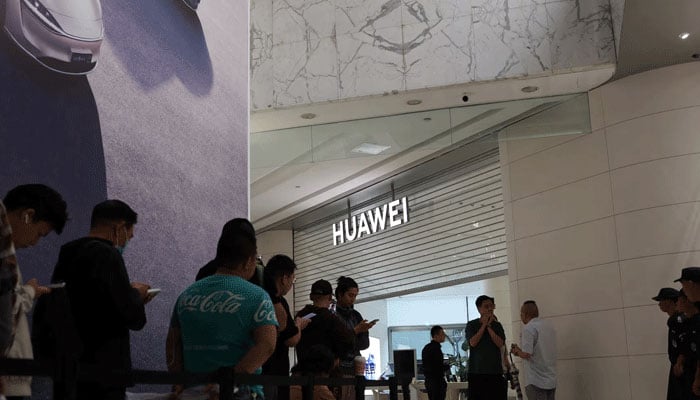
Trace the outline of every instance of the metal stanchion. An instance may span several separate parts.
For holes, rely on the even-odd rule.
[[[355,400],[364,400],[364,393],[366,385],[365,379],[364,375],[356,375],[355,378]]]
[[[303,400],[313,400],[315,381],[314,377],[313,376],[309,376],[307,381],[302,387],[302,396]]]
[[[233,400],[234,390],[235,385],[234,380],[234,376],[232,368],[226,367],[218,370],[219,396],[220,400]]]

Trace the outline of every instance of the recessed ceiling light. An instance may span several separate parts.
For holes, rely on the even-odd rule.
[[[411,105],[418,105],[422,103],[422,100],[418,99],[411,99],[407,101],[406,100],[406,104]]]
[[[369,143],[363,143],[351,150],[351,152],[358,153],[374,155],[378,155],[384,151],[390,149],[391,146],[387,146]]]
[[[313,113],[303,113],[305,114],[301,114],[301,118],[304,119],[311,120],[309,119],[314,119],[317,115]]]
[[[526,86],[522,88],[521,91],[525,93],[530,93],[535,92],[540,89],[536,86]]]
[[[691,34],[687,32],[683,32],[678,35],[681,40],[683,40],[687,39],[690,35]]]

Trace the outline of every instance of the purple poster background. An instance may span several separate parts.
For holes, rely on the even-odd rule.
[[[131,279],[145,282],[164,290],[147,306],[148,324],[141,332],[132,333],[132,356],[135,368],[165,369],[165,340],[172,305],[179,292],[194,280],[197,269],[212,257],[221,227],[228,218],[248,216],[248,1],[203,0],[196,14],[177,0],[126,0],[102,2],[104,36],[98,66],[86,77],[68,77],[46,69],[21,51],[4,33],[0,33],[0,190],[3,194],[17,183],[43,182],[59,190],[68,201],[71,220],[62,236],[51,235],[33,249],[20,251],[19,260],[25,279],[36,277],[47,283],[61,244],[87,233],[92,205],[109,197],[126,201],[140,214],[134,238],[124,253]]]

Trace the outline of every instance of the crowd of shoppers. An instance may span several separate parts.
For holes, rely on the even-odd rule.
[[[14,249],[32,247],[51,231],[61,234],[68,218],[67,205],[59,193],[45,185],[31,184],[12,188],[0,202],[0,352],[6,358],[33,359],[33,347],[53,358],[57,351],[44,351],[74,335],[77,344],[63,349],[64,354],[70,350],[77,361],[97,371],[96,378],[77,382],[75,399],[124,399],[126,388],[132,385],[129,331],[142,329],[146,323],[145,305],[153,298],[148,284],[130,281],[122,254],[133,236],[138,214],[127,204],[118,200],[106,200],[93,207],[88,235],[62,245],[49,286],[65,288],[62,298],[35,279],[24,281]],[[369,331],[378,321],[367,321],[354,307],[360,288],[355,280],[341,275],[334,290],[330,282],[321,278],[310,287],[310,303],[294,314],[284,296],[290,292],[296,279],[296,263],[286,255],[276,255],[261,269],[254,227],[247,219],[236,218],[224,224],[214,258],[197,273],[196,281],[179,295],[173,310],[165,346],[168,371],[205,373],[232,366],[236,373],[288,376],[290,371],[289,348],[296,348],[297,364],[290,372],[303,376],[356,376],[359,352],[369,347]],[[667,399],[700,399],[700,267],[684,268],[678,280],[684,289],[662,288],[654,298],[662,311],[667,314],[669,370]],[[469,400],[506,400],[509,365],[504,331],[494,314],[496,299],[482,294],[475,302],[480,317],[468,322],[464,331],[470,352],[468,375]],[[521,358],[528,400],[554,400],[556,385],[556,336],[550,322],[540,318],[537,304],[531,300],[524,302],[519,313],[523,326],[519,344],[512,343],[509,354]],[[441,345],[447,336],[441,326],[431,328],[431,341],[422,351],[426,389],[430,400],[446,399],[445,365]],[[305,389],[293,386],[243,386],[236,387],[236,399],[298,400]],[[28,399],[31,395],[31,376],[4,376],[0,378],[0,393],[11,399]],[[312,392],[316,400],[355,400],[354,386],[331,388],[319,386]],[[65,326],[58,332],[44,332],[56,327],[46,323],[56,311],[57,299],[61,299],[60,321]],[[27,315],[39,298],[33,331],[30,335]],[[184,390],[181,385],[174,386],[175,395]]]

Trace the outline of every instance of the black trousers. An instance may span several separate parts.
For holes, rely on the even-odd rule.
[[[429,400],[445,400],[446,396],[447,383],[443,377],[425,377],[425,385]]]
[[[684,376],[676,377],[673,373],[673,365],[671,365],[669,372],[667,394],[667,400],[682,400],[688,397],[688,394],[692,393],[692,390],[688,391],[684,390]],[[694,378],[694,373],[692,377]],[[690,384],[692,385],[692,381]]]
[[[507,383],[502,374],[474,374],[470,373],[468,376],[468,400],[507,400]]]

